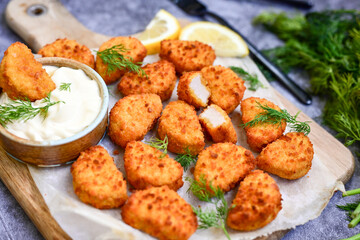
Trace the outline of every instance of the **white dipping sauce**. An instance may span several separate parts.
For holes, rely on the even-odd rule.
[[[71,68],[65,67],[44,66],[44,68],[51,77],[56,85],[56,89],[51,92],[51,102],[64,101],[50,107],[46,119],[38,114],[35,118],[25,121],[15,121],[6,125],[7,130],[17,136],[26,139],[39,141],[54,140],[58,140],[72,136],[83,130],[95,120],[100,111],[102,102],[99,87],[96,81],[91,79],[80,69],[75,70]],[[2,93],[0,99],[0,105],[10,101],[6,93]],[[60,85],[64,83],[71,83],[70,90],[64,90],[60,91]],[[38,107],[46,105],[40,99],[32,103],[33,107]]]

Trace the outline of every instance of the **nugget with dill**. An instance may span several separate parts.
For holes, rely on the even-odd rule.
[[[152,186],[159,187],[165,185],[176,191],[183,185],[182,174],[183,176],[183,169],[179,163],[173,159],[169,157],[169,155],[165,153],[165,154],[153,147],[140,141],[133,141],[127,144],[124,155],[124,165],[128,182],[136,189],[145,189]]]
[[[174,65],[166,60],[160,60],[160,61],[146,65],[142,68],[146,75],[142,75],[135,72],[129,72],[125,73],[118,85],[118,90],[126,96],[131,94],[152,93],[159,95],[162,101],[166,101],[170,98],[174,88],[177,79]]]
[[[166,136],[168,139],[168,150],[174,153],[183,154],[189,153],[193,155],[197,155],[205,146],[204,137],[200,123],[194,107],[180,100],[178,100],[169,103],[165,108],[159,120],[158,131],[159,137],[163,140]]]
[[[75,193],[82,202],[89,204],[96,208],[103,209],[117,208],[124,204],[127,198],[126,181],[125,181],[121,172],[117,168],[112,157],[108,153],[102,146],[94,146],[80,153],[80,155],[76,161],[72,165],[70,170],[73,178],[73,186]]]
[[[108,134],[113,142],[122,147],[125,148],[127,143],[131,141],[137,141],[142,140],[148,131],[154,126],[162,111],[162,103],[160,97],[155,94],[137,94],[127,96],[119,100],[110,111]]]
[[[143,231],[158,239],[165,240],[165,239],[182,240],[188,239],[196,230],[198,225],[197,218],[190,205],[174,191],[165,186],[161,187],[152,187],[145,190],[139,190],[132,194],[126,203],[122,208],[121,215],[124,222],[135,228]]]

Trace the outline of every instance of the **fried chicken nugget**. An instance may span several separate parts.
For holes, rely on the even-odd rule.
[[[133,141],[127,144],[124,155],[124,163],[127,179],[132,186],[136,189],[145,189],[152,186],[157,187],[167,185],[170,189],[177,190],[183,185],[182,175],[183,177],[183,168],[178,162],[168,156],[166,153],[165,157],[162,152],[142,142],[137,141]]]
[[[163,40],[160,44],[160,51],[159,56],[163,59],[165,59],[171,62],[175,65],[176,72],[181,73],[188,71],[196,71],[200,70],[204,67],[212,65],[216,57],[214,49],[210,46],[204,43],[197,41],[173,40]]]
[[[224,142],[230,142],[235,144],[237,141],[237,137],[235,129],[232,123],[230,118],[225,111],[215,104],[212,104],[202,111],[199,117],[200,122],[204,129],[208,132],[212,139],[215,143]]]
[[[219,187],[222,191],[227,192],[234,188],[236,184],[255,168],[256,163],[253,154],[248,150],[232,143],[216,143],[200,152],[195,166],[194,175],[194,179],[200,183],[202,178],[204,178],[210,191],[210,182],[214,188]]]
[[[10,45],[8,49],[5,51],[4,56],[1,62],[0,73],[1,74],[0,81],[0,86],[7,95],[12,99],[28,99],[31,101],[39,100],[44,98],[57,87],[50,77],[42,67],[42,64],[36,61],[30,49],[25,45],[19,42],[17,42]]]
[[[140,190],[133,193],[123,207],[121,213],[123,221],[129,225],[135,228],[143,231],[161,240],[166,240],[170,239],[175,240],[187,240],[196,230],[198,225],[197,218],[190,205],[174,191],[165,186],[161,187],[154,187],[144,190]]]
[[[215,104],[222,108],[228,114],[232,112],[239,104],[243,97],[246,88],[243,80],[239,77],[229,68],[218,65],[219,66],[211,66],[203,68],[201,71],[203,78],[205,78],[211,91],[210,102]]]
[[[198,109],[198,108],[207,106],[208,100],[210,96],[210,90],[207,86],[207,82],[202,76],[200,71],[193,71],[191,72],[187,72],[183,73],[179,80],[178,86],[177,87],[177,91],[178,99],[184,101]]]
[[[138,39],[131,37],[126,37],[118,36],[120,37],[115,37],[105,42],[100,46],[99,51],[100,52],[110,48],[116,45],[123,45],[127,51],[123,52],[118,52],[122,55],[131,58],[133,63],[137,63],[142,62],[145,57],[146,57],[147,51],[145,47]],[[128,71],[127,69],[117,69],[111,72],[108,72],[108,64],[104,63],[102,59],[97,55],[95,69],[104,80],[106,84],[110,84],[114,82],[124,75],[124,73]]]
[[[240,186],[236,196],[232,203],[232,206],[236,206],[230,208],[227,219],[227,225],[233,229],[243,231],[252,231],[261,228],[265,226],[275,219],[278,213],[282,209],[281,198],[281,194],[278,186],[274,179],[269,175],[260,170],[255,170],[245,177],[245,178],[240,184]]]
[[[125,181],[121,172],[117,168],[112,157],[108,153],[102,146],[94,146],[80,153],[80,155],[76,161],[72,165],[70,170],[73,178],[73,186],[75,193],[82,202],[89,204],[96,208],[103,209],[117,208],[124,204],[127,198],[126,181]]]
[[[192,155],[196,155],[205,147],[204,136],[200,123],[194,107],[180,100],[169,103],[165,108],[162,115],[159,120],[158,131],[159,136],[163,141],[167,135],[168,141],[168,150],[174,153],[185,154],[187,153],[187,149]]]
[[[65,39],[58,39],[52,43],[46,45],[39,50],[38,53],[44,57],[60,57],[72,59],[83,63],[87,65],[92,68],[96,67],[95,66],[95,62],[94,57],[90,49],[84,45],[79,44],[77,41],[64,38]]]
[[[314,153],[313,146],[310,140],[304,133],[294,132],[290,132],[283,136],[266,146],[257,157],[258,167],[263,170],[276,175],[283,178],[292,180],[300,178],[307,174],[310,169],[312,165],[312,161]]]
[[[265,123],[261,122],[251,127],[246,125],[245,130],[247,138],[247,142],[251,148],[255,151],[259,152],[268,144],[272,142],[282,136],[286,128],[286,124],[285,120],[283,120],[280,127],[277,123],[276,125],[269,123]],[[254,119],[260,113],[264,112],[264,110],[260,108],[258,104],[272,108],[276,110],[280,110],[280,108],[276,105],[270,101],[262,98],[251,97],[246,99],[241,102],[242,120],[244,124]]]
[[[154,126],[162,111],[162,103],[160,97],[155,94],[137,94],[135,95],[130,95],[119,100],[110,111],[108,134],[113,142],[122,147],[125,148],[128,142],[133,141],[142,140],[148,131]]]
[[[160,60],[160,61],[153,63],[145,65],[143,68],[147,76],[141,76],[137,73],[133,72],[129,72],[125,73],[118,85],[118,90],[126,96],[131,94],[152,93],[159,95],[162,101],[168,100],[171,96],[176,83],[176,79],[177,79],[174,65],[166,60]]]

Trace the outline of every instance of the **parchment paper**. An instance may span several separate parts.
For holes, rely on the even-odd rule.
[[[99,210],[79,201],[73,190],[70,166],[51,168],[38,168],[29,166],[30,172],[53,216],[63,229],[74,239],[154,239],[147,234],[129,226],[121,220],[120,209],[106,210]],[[279,186],[282,197],[282,209],[275,220],[263,228],[249,232],[240,232],[228,229],[231,239],[251,239],[261,236],[270,234],[275,231],[293,228],[319,216],[333,194],[337,190],[345,191],[343,183],[337,181],[335,177],[322,163],[315,151],[312,167],[307,175],[297,180],[290,181],[273,176]],[[284,108],[266,80],[249,57],[241,59],[227,58],[216,58],[214,65],[233,66],[240,66],[250,73],[258,75],[265,87],[255,91],[245,90],[244,99],[252,96],[263,97],[277,104],[280,108]],[[100,144],[104,146],[113,157],[117,166],[126,178],[123,163],[123,156],[124,150],[112,143],[107,135]],[[240,106],[230,116],[237,132],[238,138],[237,144],[249,149],[244,131],[239,125],[241,124]],[[197,230],[189,239],[226,239],[221,230],[214,228],[203,230]],[[199,201],[192,194],[186,193],[189,185],[186,181],[183,187],[177,191],[186,201],[195,206],[201,205],[204,209],[212,206]],[[121,96],[117,89],[117,84],[109,85],[110,98],[109,111]],[[236,194],[238,187],[226,194],[226,198],[230,204]],[[156,54],[145,58],[144,64],[159,60]],[[176,87],[170,100],[162,104],[164,108],[168,102],[177,100]],[[157,126],[147,134],[144,141],[155,135]],[[193,177],[189,169],[183,177],[189,176]],[[169,153],[170,157],[175,157],[173,153]],[[115,155],[114,150],[121,152]],[[207,142],[208,147],[212,142]]]

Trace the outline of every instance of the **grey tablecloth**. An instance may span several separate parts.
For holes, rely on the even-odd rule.
[[[67,9],[81,22],[92,31],[108,35],[127,35],[142,31],[158,10],[162,8],[179,18],[188,18],[192,20],[200,20],[197,18],[188,16],[168,0],[133,0],[129,1],[117,0],[100,1],[96,0],[61,0]],[[209,0],[203,2],[213,11],[224,17],[231,24],[240,31],[260,49],[272,47],[281,44],[278,39],[260,27],[252,26],[251,19],[264,10],[304,11],[281,4],[276,4],[263,0]],[[360,225],[352,229],[347,228],[346,214],[339,210],[336,205],[359,200],[360,196],[355,196],[343,199],[340,193],[336,193],[321,215],[316,219],[296,228],[285,235],[284,239],[339,239],[351,236],[360,232]],[[0,180],[0,239],[42,239],[41,235],[5,186]],[[296,99],[280,84],[272,81],[273,86],[305,113],[321,124],[321,115],[324,101],[314,96],[312,106],[304,106]],[[9,0],[0,0],[1,21],[0,26],[0,60],[4,52],[10,44],[21,39],[6,25],[3,14]],[[314,6],[311,11],[327,9],[355,9],[360,10],[360,0],[318,0],[313,2]],[[346,185],[347,189],[360,188],[360,171],[357,157],[355,173],[351,180]],[[290,75],[304,88],[309,87],[307,76],[301,72]],[[354,146],[350,148],[354,153],[358,149]]]

